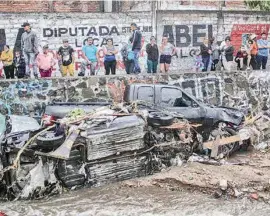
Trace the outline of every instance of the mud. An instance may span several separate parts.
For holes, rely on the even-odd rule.
[[[246,153],[240,153],[227,160],[228,164],[219,166],[202,164],[196,162],[184,164],[151,176],[125,181],[121,183],[110,185],[100,188],[91,189],[87,188],[69,192],[43,200],[27,201],[20,201],[0,203],[0,210],[12,216],[23,215],[29,216],[54,215],[64,216],[65,215],[77,215],[81,216],[96,215],[108,215],[112,216],[117,215],[147,215],[151,216],[155,215],[159,215],[220,216],[251,216],[255,215],[268,216],[270,209],[269,201],[270,175],[270,152],[263,153],[254,151]],[[227,180],[227,188],[224,190],[219,189],[221,180]]]
[[[141,179],[130,180],[123,183],[129,187],[145,187],[154,185],[161,188],[165,187],[171,190],[187,190],[191,192],[200,192],[215,196],[222,197],[238,198],[249,197],[254,193],[258,194],[258,200],[270,203],[270,197],[269,193],[270,189],[270,153],[268,152],[263,153],[255,151],[252,152],[238,153],[231,158],[225,161],[225,165],[210,165],[194,162],[185,164],[180,167],[175,167],[152,176]],[[221,181],[227,181],[227,189],[222,191],[220,184]]]
[[[43,215],[54,216],[95,216],[135,216],[139,215],[148,216],[172,216],[176,215],[183,216],[248,216],[258,215],[265,216],[269,215],[270,206],[264,203],[255,201],[251,201],[247,199],[236,199],[232,200],[226,199],[215,199],[209,196],[205,196],[197,192],[190,193],[179,191],[172,191],[165,188],[159,188],[152,186],[137,188],[128,188],[118,185],[111,186],[98,189],[89,189],[67,193],[60,197],[55,197],[48,200],[27,202],[23,201],[19,202],[7,203],[1,205],[0,209],[9,215],[16,216],[22,215],[29,216],[39,216]]]

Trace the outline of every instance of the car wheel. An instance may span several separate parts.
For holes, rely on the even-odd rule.
[[[54,149],[59,147],[65,140],[65,134],[58,135],[56,136],[54,131],[45,131],[45,132],[39,135],[36,140],[36,144],[42,149]]]
[[[171,116],[161,112],[151,112],[153,113],[149,113],[148,118],[148,123],[149,125],[158,126],[168,126],[172,124],[173,124],[174,119],[175,118]]]

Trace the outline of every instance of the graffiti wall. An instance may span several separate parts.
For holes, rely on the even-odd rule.
[[[21,42],[20,42],[23,31],[21,24],[26,21],[32,24],[32,28],[38,35],[40,46],[48,42],[51,51],[55,54],[61,45],[63,39],[69,39],[70,44],[75,50],[75,66],[76,72],[79,72],[82,59],[82,47],[85,43],[87,37],[93,37],[95,44],[98,48],[99,59],[101,63],[97,69],[100,75],[104,74],[104,67],[103,63],[104,56],[102,48],[105,43],[105,38],[112,37],[114,43],[118,50],[122,50],[121,49],[131,36],[130,25],[132,22],[136,22],[143,34],[143,48],[140,54],[139,62],[144,72],[145,71],[147,58],[145,50],[146,45],[156,29],[157,43],[161,44],[162,35],[167,34],[169,37],[169,41],[175,45],[177,49],[177,54],[172,59],[172,65],[171,69],[174,71],[190,71],[194,69],[195,59],[195,55],[199,53],[199,47],[204,38],[215,37],[218,44],[227,36],[231,36],[235,50],[238,50],[241,44],[245,44],[249,34],[255,33],[259,35],[262,31],[268,34],[270,15],[260,15],[250,12],[249,14],[242,12],[235,13],[231,12],[224,12],[220,14],[213,11],[173,11],[159,10],[156,19],[152,19],[152,11],[121,13],[82,13],[58,14],[54,13],[46,14],[2,14],[2,18],[0,21],[0,50],[5,44],[9,44],[13,49],[20,49]],[[124,74],[124,65],[120,53],[116,55],[117,63],[117,74]],[[58,64],[56,64],[53,75],[60,76]]]
[[[149,39],[152,34],[151,16],[150,12],[143,12],[145,13],[114,14],[110,13],[72,14],[33,14],[29,15],[23,14],[19,15],[11,14],[4,15],[4,20],[0,21],[0,49],[3,49],[4,44],[8,44],[15,49],[20,49],[23,30],[21,24],[27,20],[32,26],[32,30],[36,32],[39,39],[40,49],[46,43],[48,43],[51,50],[55,55],[61,45],[63,39],[68,39],[70,44],[75,50],[75,69],[78,73],[80,69],[80,64],[82,60],[82,47],[85,43],[88,37],[94,37],[94,43],[98,48],[99,59],[101,63],[98,68],[99,73],[104,75],[104,69],[103,60],[104,56],[102,48],[106,43],[106,39],[109,37],[113,38],[113,43],[120,52],[116,55],[118,72],[123,72],[125,68],[120,53],[122,46],[127,43],[131,35],[130,24],[135,21],[143,35],[143,47],[145,47],[144,41]],[[140,63],[143,68],[145,67],[146,61],[145,49],[143,48],[140,55]],[[56,77],[60,75],[57,63],[54,69]]]
[[[177,56],[174,56],[172,62],[172,69],[176,71],[179,70],[185,70],[189,71],[194,69],[195,59],[196,53],[199,53],[200,45],[203,41],[204,38],[209,38],[213,37],[216,39],[215,43],[219,44],[224,40],[226,36],[231,36],[232,44],[235,48],[235,52],[239,51],[240,46],[246,44],[248,36],[253,33],[257,34],[259,40],[261,32],[265,32],[268,36],[269,28],[269,21],[270,15],[264,15],[241,13],[232,13],[226,12],[222,15],[215,12],[197,12],[184,11],[178,12],[169,12],[163,11],[163,13],[158,14],[157,23],[161,23],[164,25],[158,25],[158,43],[161,43],[161,36],[165,34],[169,36],[169,41],[177,47]]]

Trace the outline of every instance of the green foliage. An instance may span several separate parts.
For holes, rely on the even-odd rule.
[[[252,9],[266,11],[270,11],[270,1],[268,0],[245,0],[245,4]]]
[[[77,109],[74,109],[67,114],[67,117],[71,120],[76,120],[77,118],[82,116],[86,114],[85,113],[83,109],[75,108]]]

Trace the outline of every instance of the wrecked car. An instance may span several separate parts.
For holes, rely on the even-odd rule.
[[[1,171],[11,163],[12,163],[15,158],[17,153],[34,134],[36,134],[41,128],[37,121],[34,118],[26,116],[10,115],[4,115],[0,114],[0,187],[1,195],[4,180],[6,184],[7,183],[11,183],[12,179],[6,176],[3,180],[3,174]],[[29,158],[26,157],[22,159],[28,160]]]
[[[38,198],[60,191],[63,187],[68,188],[81,187],[86,185],[94,187],[117,181],[123,180],[145,175],[145,164],[147,155],[143,151],[145,150],[144,137],[145,122],[143,118],[134,114],[126,115],[114,116],[115,111],[105,107],[105,113],[101,112],[97,117],[87,118],[82,122],[72,124],[65,133],[66,138],[65,142],[57,146],[53,145],[46,146],[38,144],[36,141],[29,145],[20,157],[20,165],[18,170],[12,169],[14,159],[13,155],[17,152],[9,151],[3,151],[3,153],[8,160],[6,164],[3,164],[3,168],[11,167],[11,169],[5,172],[3,177],[2,194],[6,199],[25,198],[31,199]],[[80,136],[77,132],[78,128],[80,131]]]
[[[24,198],[31,199],[59,193],[65,188],[71,189],[86,186],[95,187],[114,182],[151,174],[157,172],[182,160],[186,160],[195,152],[202,152],[215,146],[216,137],[229,137],[234,134],[243,121],[243,115],[239,111],[230,109],[210,107],[198,101],[184,92],[178,86],[133,84],[126,88],[124,96],[124,103],[116,105],[90,104],[81,103],[77,106],[76,104],[56,103],[48,105],[45,112],[44,130],[37,133],[33,142],[29,142],[23,146],[24,150],[20,155],[4,149],[3,154],[7,158],[12,158],[6,164],[2,165],[5,172],[3,172],[2,196],[7,199]],[[217,148],[217,153],[228,154],[236,148],[235,143],[229,142]],[[205,126],[211,133],[202,133],[198,132]],[[14,156],[19,159],[18,164],[14,164]],[[203,145],[207,140],[207,148]],[[82,107],[82,109],[73,109],[76,107]]]
[[[183,118],[188,119],[190,122],[203,124],[205,126],[207,125],[211,127],[221,122],[232,125],[239,126],[243,122],[244,118],[244,113],[234,108],[222,107],[218,107],[206,104],[200,101],[177,86],[157,84],[133,84],[127,86],[125,90],[124,97],[124,102],[141,101],[146,101],[157,106],[158,107],[162,107],[169,111],[173,113],[177,113],[181,114]]]
[[[201,124],[201,132],[205,140],[207,140],[212,130],[216,130],[221,123],[228,134],[232,134],[239,129],[244,120],[245,116],[243,112],[234,108],[224,107],[218,107],[206,104],[200,101],[177,86],[160,84],[133,84],[126,86],[123,97],[123,102],[130,104],[137,101],[147,102],[147,106],[142,107],[151,110],[156,110],[173,114],[168,121],[172,121],[175,116],[181,117],[188,120],[189,122]],[[99,107],[108,105],[111,103],[101,102],[84,103],[60,102],[52,103],[46,106],[45,112],[43,118],[43,123],[46,125],[50,125],[57,119],[62,118],[75,108],[79,108],[87,112]]]

